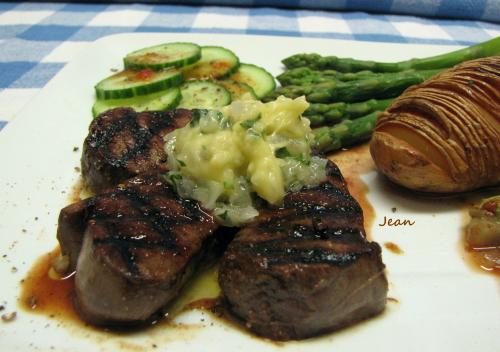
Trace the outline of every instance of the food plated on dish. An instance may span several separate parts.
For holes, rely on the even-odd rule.
[[[206,261],[218,236],[228,236],[228,229],[216,230],[215,221],[221,226],[240,227],[220,263],[221,301],[253,331],[270,338],[284,340],[305,338],[342,327],[381,312],[385,306],[387,286],[379,245],[366,241],[363,226],[362,210],[349,193],[337,167],[322,158],[310,154],[312,137],[308,121],[300,116],[308,105],[304,99],[279,98],[266,104],[251,100],[237,101],[220,110],[180,109],[164,112],[136,112],[129,108],[115,108],[96,116],[84,145],[82,169],[84,180],[94,191],[103,189],[102,184],[115,188],[64,208],[61,214],[58,233],[63,255],[69,256],[69,272],[76,270],[75,280],[76,306],[84,320],[93,324],[109,326],[147,323],[166,307],[176,295],[189,276],[197,274],[191,261]],[[165,199],[165,193],[182,195],[175,205]],[[170,274],[159,282],[148,275],[159,271]],[[145,182],[143,174],[164,171]],[[125,182],[130,175],[121,171],[122,167],[138,175]],[[198,217],[192,207],[198,207],[208,218]],[[296,301],[309,302],[303,309],[298,309]],[[161,185],[161,191],[150,192],[149,187]],[[180,229],[188,226],[193,227],[189,235]],[[187,220],[177,229],[178,218]],[[242,245],[251,238],[256,242]],[[285,288],[277,293],[280,284]],[[262,288],[264,281],[270,286]]]
[[[362,65],[360,61],[350,60],[348,65],[333,66],[353,73],[346,82],[347,73],[310,71],[308,67],[325,66],[309,62],[289,64],[301,55],[283,60],[290,66],[304,69],[303,76],[313,81],[324,80],[321,87],[287,86],[274,91],[271,75],[262,68],[247,64],[241,70],[237,56],[223,47],[200,47],[193,43],[165,43],[133,52],[124,57],[125,70],[103,80],[95,86],[97,101],[103,106],[112,99],[123,104],[96,115],[83,147],[82,172],[84,184],[98,195],[63,208],[59,219],[58,236],[62,254],[70,264],[64,275],[75,272],[75,306],[82,318],[91,324],[105,326],[144,324],[162,314],[184,285],[211,254],[213,242],[233,228],[235,234],[220,262],[221,305],[243,322],[244,326],[260,335],[279,340],[302,339],[344,327],[383,311],[387,297],[387,283],[379,245],[366,239],[361,208],[349,193],[339,169],[325,158],[314,154],[315,138],[305,111],[310,107],[308,101],[364,103],[375,110],[377,104],[363,99],[394,98],[387,111],[397,117],[385,117],[376,110],[369,112],[379,123],[371,144],[375,164],[395,181],[411,188],[404,173],[412,175],[429,191],[460,191],[471,187],[466,185],[448,190],[449,180],[426,180],[433,175],[427,169],[419,173],[418,163],[413,162],[405,169],[399,165],[397,151],[383,149],[384,121],[398,120],[404,113],[401,100],[409,111],[422,111],[417,99],[408,99],[412,89],[397,97],[417,77],[414,96],[423,97],[425,88],[431,97],[427,110],[433,111],[446,96],[443,86],[448,86],[451,94],[461,90],[469,94],[462,98],[453,95],[463,108],[460,123],[484,130],[488,134],[471,148],[491,150],[484,158],[497,170],[496,156],[500,155],[500,131],[496,130],[496,116],[486,114],[498,110],[499,57],[490,57],[466,62],[433,78],[453,56],[469,57],[453,53],[440,60],[423,59],[425,71],[405,70],[415,66],[402,65],[400,78],[377,73],[376,69],[393,70],[389,64]],[[179,84],[181,97],[159,111],[138,107],[135,102],[147,94],[162,92],[167,96]],[[239,84],[244,76],[251,94],[243,99],[214,82],[231,75]],[[498,174],[475,186],[498,184]],[[476,117],[478,111],[483,111],[486,116],[476,124],[466,122]],[[492,53],[466,48],[478,56]],[[450,108],[448,120],[453,121],[457,111]],[[342,140],[345,146],[357,141],[352,138]],[[369,80],[374,88],[362,91]],[[352,116],[355,123],[367,117]],[[407,131],[416,130],[418,125],[409,125]],[[491,42],[479,44],[479,48],[491,46]],[[352,105],[343,105],[346,111],[352,111]],[[394,177],[391,171],[404,175],[400,178]],[[374,67],[375,71],[360,70],[366,67]],[[463,135],[472,136],[475,132],[465,131]],[[181,109],[170,109],[178,103]]]
[[[106,117],[106,111],[102,116],[102,125],[98,126],[100,117],[93,121],[93,137],[99,136],[99,128],[117,130],[112,127],[112,120],[127,116],[126,130],[117,134],[129,138],[138,124],[140,131],[165,131],[158,142],[166,136],[181,142],[178,148],[166,149],[165,155],[154,154],[156,159],[165,168],[159,171],[166,176],[155,182],[153,178],[147,179],[140,170],[135,177],[133,172],[138,170],[133,158],[113,164],[122,168],[118,174],[124,174],[114,180],[110,177],[100,177],[109,183],[101,189],[118,184],[113,190],[100,191],[96,196],[78,202],[74,207],[88,210],[64,211],[65,215],[78,214],[74,218],[77,225],[76,237],[84,238],[81,252],[72,256],[83,259],[73,259],[69,261],[90,269],[82,269],[79,295],[86,303],[78,302],[83,309],[91,312],[87,321],[100,325],[110,317],[105,314],[104,320],[92,306],[105,302],[104,296],[97,291],[91,292],[94,287],[85,280],[98,272],[99,263],[108,262],[121,274],[116,277],[116,272],[100,281],[110,285],[109,298],[112,302],[120,295],[119,282],[139,283],[138,288],[148,290],[141,283],[140,275],[162,274],[150,272],[144,259],[176,252],[164,244],[163,239],[158,238],[158,228],[145,227],[146,223],[157,223],[144,217],[154,215],[156,208],[151,206],[149,199],[157,200],[159,208],[167,212],[181,204],[178,212],[167,214],[180,230],[187,225],[184,221],[176,220],[175,216],[186,217],[180,210],[186,207],[182,200],[189,198],[192,205],[196,204],[220,224],[227,225],[240,211],[233,211],[225,204],[210,208],[202,204],[209,204],[211,199],[215,205],[234,196],[223,187],[231,188],[237,185],[244,189],[253,178],[256,192],[250,198],[262,199],[252,206],[258,213],[249,223],[237,224],[241,229],[222,256],[219,279],[223,291],[222,296],[227,308],[243,325],[260,335],[283,340],[304,338],[327,332],[380,312],[386,304],[387,284],[380,255],[380,247],[365,238],[362,218],[358,213],[361,208],[347,190],[353,175],[346,171],[347,185],[342,181],[342,177],[333,165],[327,163],[326,169],[328,176],[303,188],[291,181],[283,170],[292,169],[309,180],[308,169],[303,167],[304,158],[310,158],[305,164],[314,165],[312,154],[304,153],[300,143],[283,141],[272,137],[283,137],[262,112],[250,114],[244,118],[231,115],[227,110],[235,108],[231,105],[225,108],[217,108],[223,115],[202,113],[194,107],[183,110],[173,110],[169,113],[137,112],[126,108],[114,110]],[[200,152],[203,144],[214,157],[217,149],[203,143],[187,143],[188,148],[181,147],[183,137],[189,140],[201,135],[225,141],[232,140],[229,150],[238,149],[244,158],[234,168],[231,177],[216,178],[209,167],[204,171],[190,164],[193,155],[206,155]],[[162,282],[170,281],[171,292],[167,289],[157,296],[160,303],[149,307],[150,311],[141,316],[140,320],[158,310],[164,313],[165,297],[176,291],[202,256],[201,252],[186,250],[178,259],[177,276],[174,281],[163,276]],[[259,183],[258,170],[264,170],[261,165],[249,173],[240,173],[241,165],[255,164],[263,160],[262,155],[267,156],[269,169],[281,170],[283,188],[277,187],[280,183],[266,181]],[[95,168],[94,173],[100,172],[99,157],[106,162],[114,159],[119,160],[123,150],[134,150],[134,143],[125,145],[125,149],[121,150],[119,143],[97,158],[89,152],[96,143],[87,143],[84,158],[91,160],[86,167]],[[211,177],[211,182],[198,187],[199,192],[180,196],[171,190],[188,187],[203,172]],[[232,104],[243,106],[266,106],[277,102],[258,103],[255,98]],[[205,230],[193,223],[198,230],[206,232],[187,231],[194,236],[211,236],[217,232],[213,228]],[[258,140],[267,143],[261,144],[249,139],[241,148],[236,142],[247,137],[255,138],[256,133],[262,134]],[[380,318],[367,323],[362,328],[382,324],[384,319],[388,319],[391,311]],[[345,120],[340,125],[327,134],[328,138],[344,132]],[[122,226],[117,219],[126,217],[127,211],[135,215],[128,219],[133,222]],[[157,117],[166,117],[171,122],[164,126],[154,125]],[[137,261],[138,266],[132,269],[124,260],[127,256]],[[335,233],[340,221],[348,221],[348,228],[344,223],[342,233]],[[239,191],[237,206],[248,205],[240,200],[248,197]],[[151,191],[148,185],[167,189],[165,196],[158,190]],[[155,248],[143,248],[142,241],[147,244],[149,235]],[[365,288],[373,294],[358,292],[354,287]],[[342,339],[343,331],[327,336]],[[345,103],[340,109],[351,111],[356,110]],[[104,224],[108,224],[118,232],[113,235]],[[144,313],[144,303],[133,305]],[[194,111],[200,118],[194,123],[191,115]],[[391,271],[396,269],[388,265],[388,277],[391,282]],[[335,300],[340,298],[350,304],[340,305]],[[191,147],[198,144],[201,149],[194,153]],[[134,229],[141,229],[141,236],[134,236]],[[106,147],[106,141],[98,138],[94,139]],[[321,288],[327,298],[319,300]],[[357,312],[356,302],[364,304]],[[266,183],[274,185],[270,190],[266,189]],[[122,314],[119,310],[111,309],[112,313]],[[189,248],[194,242],[180,246]],[[340,277],[345,279],[344,285],[340,285]],[[151,160],[146,151],[144,160]],[[108,168],[103,175],[112,175]],[[141,290],[137,290],[137,298],[141,297]],[[366,139],[367,132],[359,133]],[[146,165],[138,159],[137,165]],[[337,280],[328,284],[328,278]],[[302,119],[297,122],[308,118],[305,112]],[[387,196],[394,196],[394,192],[388,192]],[[269,145],[272,153],[266,154]],[[298,105],[300,100],[290,100]],[[343,137],[342,142],[347,141],[349,137]],[[196,218],[193,212],[188,218]],[[119,241],[121,245],[109,245]],[[234,160],[235,155],[231,154],[230,160]],[[352,207],[353,212],[344,212]],[[176,125],[177,119],[184,121]],[[142,134],[141,139],[150,137]],[[124,241],[127,235],[131,241]],[[110,212],[98,212],[104,209]],[[147,195],[141,196],[142,190]],[[166,263],[169,259],[160,262]]]

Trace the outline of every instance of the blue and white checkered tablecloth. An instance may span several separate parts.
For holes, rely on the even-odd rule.
[[[0,4],[0,129],[15,118],[16,113],[35,96],[56,73],[79,52],[96,39],[112,34],[130,32],[206,32],[333,38],[366,41],[408,43],[425,43],[447,45],[471,45],[500,35],[500,24],[479,21],[430,18],[397,15],[372,14],[356,11],[331,11],[308,9],[291,9],[260,7],[189,6],[161,4],[92,4],[70,3],[23,3],[5,2]]]

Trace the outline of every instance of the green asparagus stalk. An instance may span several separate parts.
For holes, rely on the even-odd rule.
[[[360,80],[344,82],[327,82],[315,84],[308,84],[299,86],[293,85],[279,88],[264,98],[264,101],[271,101],[282,95],[292,98],[296,98],[304,95],[307,101],[311,103],[357,102],[368,100],[373,98],[378,99],[395,97],[400,94],[409,86],[420,83],[438,73],[441,70],[426,70],[424,71],[410,71],[395,73],[389,73],[377,75],[372,78]]]
[[[398,72],[410,69],[423,70],[448,68],[464,61],[470,60],[482,57],[500,55],[500,36],[488,41],[458,50],[440,55],[424,58],[418,58],[392,63],[358,60],[350,58],[339,58],[335,56],[327,56],[323,57],[317,54],[298,54],[287,58],[282,61],[285,66],[289,69],[306,66],[312,69],[320,70],[331,69],[343,72],[355,72],[363,70],[369,70],[375,72]]]
[[[365,116],[352,120],[346,120],[333,126],[329,126],[313,129],[313,132],[315,136],[315,149],[323,153],[334,151],[349,145],[363,141],[370,137],[377,121],[380,111],[375,111]]]
[[[345,119],[351,119],[366,115],[372,112],[384,110],[390,103],[393,99],[385,99],[381,100],[371,99],[366,101],[351,104],[342,102],[328,104],[314,103],[310,105],[303,115],[309,119],[312,127],[315,127],[323,125],[331,125]]]
[[[320,83],[334,81],[349,81],[363,79],[372,77],[377,74],[370,71],[361,71],[353,73],[344,73],[334,70],[329,70],[319,71],[310,69],[306,67],[300,67],[288,70],[277,76],[278,81],[280,82],[281,86],[294,85],[299,85],[315,83]]]

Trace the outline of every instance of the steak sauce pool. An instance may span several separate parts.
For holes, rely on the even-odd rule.
[[[48,273],[54,259],[61,253],[57,247],[51,252],[43,255],[36,261],[21,285],[20,306],[24,311],[41,315],[64,322],[64,325],[77,326],[96,331],[102,331],[86,324],[77,315],[72,304],[72,291],[74,287],[73,275],[61,280],[55,280],[49,277]],[[363,182],[360,176],[375,169],[366,144],[334,154],[330,159],[338,165],[348,185],[349,191],[362,207],[364,215],[364,226],[368,237],[370,240],[370,231],[375,218],[375,212],[366,196],[369,187]],[[216,316],[221,317],[218,297],[220,292],[220,288],[217,282],[217,267],[213,266],[199,272],[197,276],[184,288],[179,296],[168,308],[168,318],[163,322],[168,325],[175,316],[184,311],[194,309],[200,309],[211,312],[216,311]],[[84,196],[90,196],[79,181],[73,188],[72,192],[69,196],[69,203],[79,201]],[[242,332],[246,332],[228,318],[231,327]]]
[[[71,301],[71,293],[74,287],[73,275],[60,280],[55,280],[49,277],[49,271],[53,261],[60,253],[59,247],[51,252],[44,255],[39,258],[24,279],[21,286],[22,290],[20,297],[21,307],[27,311],[45,315],[46,317],[68,320],[77,324],[84,324],[73,309]]]
[[[49,273],[53,260],[60,255],[60,248],[56,249],[40,257],[23,280],[21,285],[20,306],[26,311],[43,315],[51,318],[55,318],[83,326],[89,326],[80,319],[72,305],[72,292],[74,288],[74,275],[70,274],[66,278],[56,279],[50,277]],[[169,307],[167,317],[172,318],[187,309],[201,309],[212,310],[218,303],[220,288],[217,282],[217,266],[213,265],[200,271],[199,275],[188,283],[179,296]]]

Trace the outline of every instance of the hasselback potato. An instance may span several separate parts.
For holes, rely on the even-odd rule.
[[[382,113],[377,122],[370,146],[372,156],[379,170],[395,182],[411,189],[428,192],[460,192],[500,183],[500,55],[465,62],[443,72],[423,83],[409,88]]]

